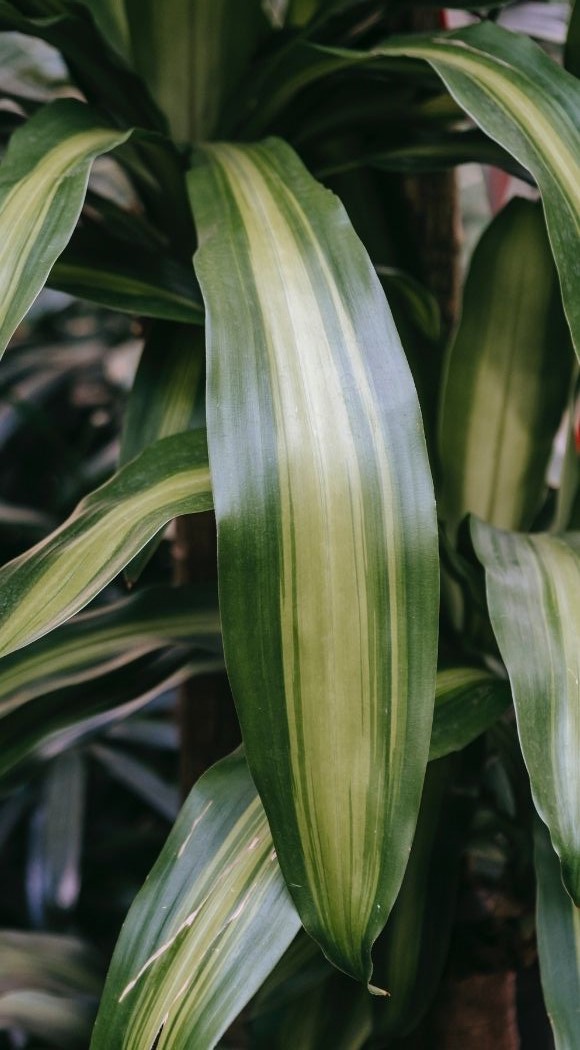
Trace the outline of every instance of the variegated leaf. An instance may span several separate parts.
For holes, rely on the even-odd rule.
[[[90,1050],[191,1050],[192,1046],[210,1050],[280,958],[299,929],[299,921],[278,866],[266,817],[242,755],[235,754],[215,765],[194,787],[160,856],[130,910],[113,957]]]
[[[532,793],[537,811],[549,828],[553,844],[561,860],[564,883],[576,904],[580,904],[580,766],[578,759],[580,731],[580,533],[558,537],[541,534],[521,535],[494,529],[473,518],[471,529],[476,552],[485,569],[488,603],[493,629],[510,678],[522,751],[530,777]]]
[[[493,525],[505,528],[529,528],[547,491],[545,477],[552,444],[565,407],[573,361],[567,329],[562,310],[559,286],[539,204],[516,198],[492,221],[475,250],[465,287],[461,320],[447,356],[439,421],[439,454],[442,482],[439,512],[453,532],[468,511]]]
[[[509,684],[484,669],[466,666],[458,666],[438,670],[433,724],[429,756],[430,760],[438,759],[464,748],[492,725],[509,707],[511,696]]]
[[[36,546],[0,569],[0,655],[4,655],[41,637],[81,609],[121,571],[147,542],[174,516],[208,509],[212,502],[205,433],[196,431],[162,439],[118,472],[113,478],[82,501],[67,522]]]
[[[131,596],[80,615],[47,636],[3,658],[0,662],[0,718],[47,692],[77,684],[112,670],[144,654],[177,642],[197,643],[219,655],[219,614],[217,608],[217,596],[213,591],[190,587],[155,586],[138,592]]]
[[[227,667],[242,726],[249,764],[268,814],[282,869],[306,927],[336,965],[367,982],[371,974],[370,947],[386,920],[402,879],[416,821],[429,744],[435,681],[438,592],[437,549],[433,494],[416,395],[384,295],[370,262],[340,203],[312,179],[287,145],[274,140],[256,147],[208,146],[198,153],[189,186],[201,246],[194,261],[207,308],[208,436],[218,531],[220,605]]]
[[[577,248],[580,229],[580,181],[578,174],[580,159],[580,83],[562,69],[528,38],[509,32],[487,21],[460,31],[434,38],[400,38],[377,49],[373,54],[389,56],[402,55],[427,60],[442,78],[453,96],[484,131],[512,154],[533,175],[541,190],[549,235],[559,273],[565,308],[577,352],[580,357],[580,298],[577,293],[580,276],[580,255]]]
[[[0,167],[0,353],[4,350],[12,334],[45,283],[51,267],[68,242],[80,213],[93,158],[125,142],[131,132],[101,126],[102,122],[87,106],[72,100],[60,100],[45,107],[13,135],[6,155]]]

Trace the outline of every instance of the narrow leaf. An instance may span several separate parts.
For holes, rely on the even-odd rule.
[[[440,413],[439,452],[442,480],[440,514],[453,532],[468,511],[501,528],[529,528],[546,493],[545,475],[554,438],[565,407],[573,360],[561,304],[560,291],[540,207],[522,199],[515,199],[492,221],[475,250],[465,287],[461,321],[447,355]]]
[[[437,548],[433,496],[416,394],[378,278],[339,201],[310,177],[289,147],[275,140],[256,147],[210,146],[199,152],[189,187],[201,245],[195,260],[208,318],[208,433],[218,530],[220,604],[227,666],[242,726],[249,764],[268,814],[281,866],[305,925],[334,963],[366,982],[371,974],[370,949],[396,897],[410,848],[428,752],[434,695],[438,594]]]
[[[571,901],[562,884],[560,867],[545,826],[538,821],[535,830],[535,862],[537,882],[536,924],[540,967],[544,997],[554,1036],[556,1050],[577,1050],[580,1027],[580,910]]]
[[[280,958],[296,933],[300,924],[278,867],[266,818],[243,758],[238,752],[213,767],[194,787],[160,856],[130,910],[113,957],[90,1050],[168,1050],[186,1050],[194,1046],[210,1050]]]
[[[576,904],[580,904],[580,766],[578,762],[578,745],[580,735],[580,533],[559,537],[537,534],[527,536],[500,531],[473,519],[471,529],[476,552],[485,569],[489,611],[496,638],[510,678],[522,751],[530,777],[533,799],[539,815],[549,828],[553,845],[561,860],[564,883]]]
[[[464,30],[435,38],[400,38],[387,43],[374,53],[387,56],[404,55],[427,60],[440,75],[453,96],[484,131],[512,154],[535,177],[542,194],[548,230],[562,286],[564,305],[577,352],[580,357],[580,299],[577,294],[580,271],[580,258],[577,248],[580,225],[580,181],[577,174],[580,157],[580,84],[560,67],[529,39],[485,22]]]
[[[72,516],[63,525],[35,547],[0,569],[0,655],[13,651],[46,634],[81,609],[115,577],[168,520],[178,515],[208,509],[212,501],[204,433],[192,432],[163,439],[144,452],[79,504]]]
[[[84,198],[91,165],[94,158],[126,141],[130,133],[104,127],[87,106],[72,100],[60,100],[42,109],[21,129],[15,132],[0,168],[0,300],[2,306],[0,325],[0,353],[4,350],[12,334],[45,283],[51,267],[67,243],[77,222]]]
[[[186,642],[220,655],[220,628],[217,596],[212,588],[154,586],[140,591],[131,596],[80,615],[48,635],[0,660],[0,718],[43,694],[92,679],[140,656],[173,643]]]
[[[171,259],[163,252],[154,253],[151,249],[133,245],[111,238],[100,227],[96,230],[88,229],[78,230],[52,269],[48,278],[49,286],[77,297],[113,309],[145,316],[195,324],[203,323],[203,311],[192,274],[187,268]]]

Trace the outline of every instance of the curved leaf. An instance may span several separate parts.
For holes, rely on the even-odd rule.
[[[381,46],[374,55],[404,55],[427,60],[439,74],[454,97],[484,131],[512,154],[534,177],[542,193],[547,225],[561,282],[564,305],[577,352],[580,357],[580,297],[576,294],[580,277],[580,257],[577,247],[580,230],[580,181],[577,176],[580,157],[580,83],[563,70],[529,39],[485,22],[461,31],[434,38],[400,38]]]
[[[510,677],[522,752],[530,777],[533,798],[538,813],[549,828],[553,844],[561,860],[564,883],[576,904],[580,904],[580,765],[578,761],[578,746],[580,735],[580,533],[557,537],[540,534],[526,536],[494,529],[473,518],[471,528],[476,552],[485,569],[488,603],[493,629]]]
[[[205,434],[198,431],[162,439],[118,472],[113,478],[82,501],[67,522],[36,546],[0,569],[0,656],[13,651],[44,635],[81,609],[121,571],[147,542],[172,518],[178,515],[209,509],[212,503]]]
[[[154,586],[79,616],[50,634],[0,660],[0,718],[44,693],[79,683],[105,673],[148,652],[178,642],[194,644],[219,654],[220,648],[219,636],[220,628],[217,596],[211,588]]]
[[[279,870],[266,818],[242,755],[237,753],[217,764],[196,783],[160,856],[130,910],[113,957],[90,1050],[188,1050],[193,1046],[210,1050],[280,958],[299,929],[299,921]]]
[[[560,867],[545,827],[538,820],[534,832],[537,887],[536,918],[538,947],[543,993],[554,1036],[556,1050],[577,1050],[580,1027],[580,911],[571,901],[562,884]]]
[[[87,106],[72,100],[61,100],[43,108],[14,134],[0,168],[0,353],[4,350],[12,334],[45,283],[51,267],[68,242],[80,214],[93,158],[125,142],[131,132],[104,127]]]
[[[367,982],[371,973],[370,947],[386,920],[402,879],[415,824],[428,752],[435,681],[438,592],[437,547],[433,494],[416,394],[378,278],[340,203],[310,177],[289,147],[275,140],[256,147],[210,146],[200,151],[189,181],[200,246],[195,263],[206,305],[208,348],[208,435],[218,530],[220,604],[227,667],[242,726],[249,762],[268,815],[282,868],[305,925],[337,966]]]
[[[522,199],[513,199],[488,227],[475,250],[466,282],[461,320],[447,355],[439,421],[439,453],[442,481],[439,513],[454,532],[466,513],[471,512],[491,524],[505,528],[529,528],[546,492],[545,475],[553,443],[566,403],[573,360],[561,304],[560,291],[540,207]]]

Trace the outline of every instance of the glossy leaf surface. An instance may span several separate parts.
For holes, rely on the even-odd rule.
[[[130,910],[115,951],[90,1050],[153,1050],[186,1050],[194,1046],[210,1050],[283,954],[298,930],[299,921],[278,866],[267,821],[243,757],[237,753],[219,763],[199,780],[186,802],[160,856]]]
[[[493,220],[476,247],[465,287],[461,320],[447,356],[439,424],[439,454],[442,478],[440,514],[453,531],[469,511],[491,524],[505,528],[529,528],[545,494],[545,476],[553,440],[565,407],[573,359],[561,305],[559,285],[539,205],[516,198]]]
[[[6,654],[44,635],[81,609],[113,579],[145,544],[174,516],[208,509],[212,504],[205,433],[192,432],[163,439],[145,451],[102,486],[81,502],[67,522],[32,549],[0,569],[0,654]]]
[[[580,767],[578,761],[578,744],[580,734],[580,534],[572,533],[559,537],[537,534],[525,536],[494,529],[474,519],[471,528],[476,553],[485,568],[488,604],[493,629],[510,678],[522,751],[530,777],[532,793],[537,811],[549,828],[553,844],[561,860],[564,883],[576,904],[580,903]]]
[[[0,301],[1,305],[0,332],[0,351],[4,350],[12,334],[45,283],[51,267],[69,240],[80,214],[92,161],[97,156],[112,149],[127,139],[129,132],[104,127],[88,107],[72,100],[62,100],[47,106],[15,133],[0,168]]]
[[[438,581],[433,495],[416,395],[380,283],[338,200],[309,176],[289,147],[274,140],[257,147],[210,146],[200,152],[189,182],[200,245],[195,262],[208,316],[208,436],[218,530],[220,604],[227,668],[242,725],[248,760],[268,814],[280,862],[306,927],[336,965],[367,982],[371,974],[370,947],[387,918],[401,881],[416,820],[429,743],[435,681]]]

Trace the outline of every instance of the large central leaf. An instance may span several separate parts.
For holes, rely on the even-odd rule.
[[[369,260],[340,203],[311,178],[288,146],[273,140],[254,147],[210,146],[200,151],[188,183],[201,246],[195,260],[208,318],[208,436],[219,543],[220,600],[227,665],[238,708],[249,762],[269,818],[282,869],[306,927],[334,963],[365,981],[371,976],[370,946],[385,922],[401,882],[413,835],[429,746],[435,679],[438,591],[437,548],[434,502],[416,393],[384,295]]]

